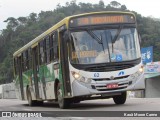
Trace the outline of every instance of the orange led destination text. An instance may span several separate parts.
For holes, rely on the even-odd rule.
[[[125,16],[105,16],[101,17],[96,17],[82,18],[79,19],[78,24],[80,25],[95,24],[111,23],[121,23],[125,22],[124,17]]]
[[[79,58],[92,57],[96,57],[97,56],[97,52],[95,51],[81,51],[79,52],[72,52],[72,59]]]

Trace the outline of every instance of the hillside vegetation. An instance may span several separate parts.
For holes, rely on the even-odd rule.
[[[106,5],[105,5],[103,1],[99,1],[99,3],[97,4],[85,3],[76,3],[76,1],[66,2],[65,6],[61,6],[59,3],[57,6],[53,11],[41,11],[39,14],[33,13],[26,17],[20,17],[18,18],[10,17],[6,20],[3,22],[7,22],[7,28],[2,30],[0,33],[0,84],[4,83],[8,83],[12,81],[13,79],[13,70],[12,66],[13,62],[12,57],[13,53],[18,49],[46,30],[62,19],[67,16],[83,13],[97,11],[129,11],[125,5],[122,5],[116,1],[109,2],[111,3]],[[144,17],[140,14],[134,11],[131,12],[134,12],[137,18],[138,26],[138,31],[141,36],[142,41],[141,46],[142,47],[153,46],[154,50],[154,61],[158,61],[160,58],[160,21],[157,19],[149,17]]]

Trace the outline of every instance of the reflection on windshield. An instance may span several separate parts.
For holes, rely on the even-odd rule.
[[[71,34],[72,38],[71,53],[71,60],[73,63],[82,64],[90,64],[99,63],[114,62],[118,62],[131,60],[136,59],[140,57],[140,51],[138,39],[137,34],[137,32],[135,28],[122,28],[120,29],[110,29],[100,30],[84,31],[72,32]]]

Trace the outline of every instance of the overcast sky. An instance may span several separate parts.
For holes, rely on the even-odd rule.
[[[26,17],[27,16],[31,13],[33,12],[35,13],[39,13],[42,11],[52,10],[55,9],[56,6],[59,2],[61,5],[65,5],[65,3],[70,1],[72,0],[0,0],[0,30],[1,30],[6,27],[3,21],[7,19],[9,17],[13,17],[17,18],[22,16]],[[139,13],[144,16],[152,16],[158,18],[160,18],[160,0],[115,0],[118,2],[122,4],[125,4],[129,10],[133,10]],[[88,2],[93,4],[94,3],[99,3],[99,0],[76,0],[78,4],[79,2],[83,2],[87,3]],[[114,0],[103,0],[105,4],[106,5],[112,1]]]

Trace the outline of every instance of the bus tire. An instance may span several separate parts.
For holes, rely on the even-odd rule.
[[[74,103],[80,103],[82,101],[74,101]]]
[[[122,92],[121,95],[114,96],[113,99],[116,105],[117,104],[124,104],[126,101],[127,95],[126,91],[124,92]]]
[[[27,93],[27,98],[29,106],[35,106],[37,101],[36,100],[32,100],[32,98],[30,90],[28,88]]]
[[[45,103],[42,101],[35,101],[35,103],[37,106],[41,106]]]
[[[58,83],[56,93],[57,91],[57,98],[59,106],[61,109],[65,109],[69,108],[70,104],[70,103],[69,99],[67,99],[63,98],[62,91],[60,87],[60,83]]]
[[[77,99],[73,100],[73,103],[80,103],[82,101],[80,100]]]

